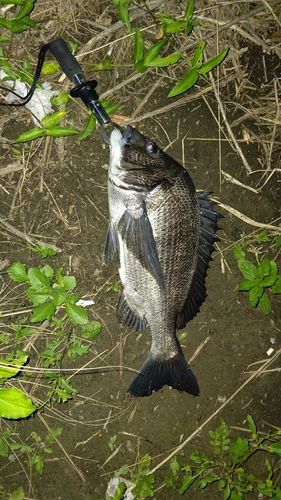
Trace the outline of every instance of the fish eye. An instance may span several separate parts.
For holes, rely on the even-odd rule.
[[[157,153],[158,149],[158,146],[153,142],[149,142],[151,141],[147,142],[146,146],[146,150],[149,154],[153,154]]]

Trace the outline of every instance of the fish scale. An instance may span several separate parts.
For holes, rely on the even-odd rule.
[[[110,139],[111,148],[108,187],[110,221],[105,243],[103,260],[106,265],[116,256],[123,289],[117,308],[117,316],[120,322],[142,333],[148,324],[151,331],[152,341],[150,351],[146,360],[129,388],[129,392],[135,396],[147,396],[167,385],[194,395],[199,395],[199,387],[195,376],[186,361],[176,335],[176,328],[183,328],[197,313],[206,296],[205,278],[216,238],[217,223],[220,217],[213,209],[213,204],[208,198],[208,193],[197,193],[189,175],[183,167],[160,149],[155,143],[144,136],[129,125],[125,130],[114,129]]]

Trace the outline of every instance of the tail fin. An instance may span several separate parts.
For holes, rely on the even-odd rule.
[[[199,388],[197,380],[185,359],[183,353],[179,353],[175,356],[169,359],[161,360],[153,357],[152,353],[150,353],[128,390],[133,396],[141,397],[151,395],[153,391],[158,391],[165,385],[171,386],[175,389],[189,393],[195,396],[199,396]]]

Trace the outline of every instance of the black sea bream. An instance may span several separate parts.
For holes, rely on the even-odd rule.
[[[120,322],[142,333],[148,324],[151,330],[152,342],[148,357],[130,386],[129,391],[133,396],[147,396],[167,385],[194,395],[200,394],[197,381],[186,361],[176,336],[176,328],[181,329],[196,315],[206,296],[205,279],[208,266],[216,239],[217,222],[220,216],[213,211],[213,203],[207,199],[207,193],[197,193],[190,177],[182,166],[166,154],[153,142],[142,135],[134,128],[127,126],[124,131],[117,128],[110,135],[110,158],[108,190],[110,221],[105,243],[103,260],[106,265],[116,256],[119,263],[119,271],[123,289],[117,309],[117,316]]]

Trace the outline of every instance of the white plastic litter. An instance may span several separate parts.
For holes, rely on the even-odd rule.
[[[79,299],[76,303],[77,306],[81,306],[85,308],[94,304],[94,301],[93,300],[89,300]]]
[[[109,481],[106,493],[106,500],[109,500],[115,496],[118,487],[121,482],[122,484],[122,482],[126,484],[127,488],[130,488],[135,486],[135,484],[128,480],[121,477],[114,477]],[[135,499],[135,495],[134,495],[130,492],[125,492],[124,496],[124,500],[133,500]]]
[[[43,82],[42,85],[43,88],[36,88],[33,95],[31,99],[25,106],[27,108],[31,111],[33,120],[36,126],[40,126],[40,120],[49,114],[53,112],[53,109],[50,100],[51,98],[59,93],[58,91],[54,91],[51,86],[48,82]],[[18,79],[14,81],[12,80],[6,80],[2,82],[3,86],[10,88],[22,97],[26,96],[29,90],[27,84]],[[7,103],[12,103],[20,100],[14,94],[10,92],[5,98]],[[8,76],[4,70],[0,70],[0,79],[2,80]]]

